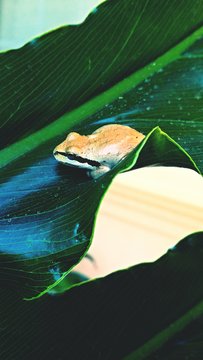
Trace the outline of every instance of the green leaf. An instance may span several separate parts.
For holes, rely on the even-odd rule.
[[[0,348],[2,360],[35,358],[44,359],[90,359],[119,360],[136,350],[138,356],[131,357],[136,360],[151,359],[154,351],[175,335],[177,336],[183,329],[201,315],[203,315],[203,288],[202,284],[203,272],[203,232],[192,234],[184,239],[174,248],[170,250],[156,262],[137,265],[126,270],[116,272],[102,279],[96,280],[74,288],[60,296],[54,296],[46,295],[34,301],[23,301],[19,291],[12,288],[5,283],[5,287],[1,289],[1,315],[0,315],[2,335]]]
[[[169,5],[164,2],[150,1],[145,2],[116,0],[104,3],[80,25],[64,27],[34,40],[20,49],[4,53],[0,55],[2,90],[0,101],[1,107],[1,145],[6,147],[1,152],[0,160],[1,172],[0,176],[1,186],[1,232],[0,237],[1,259],[1,278],[20,290],[23,297],[38,296],[48,291],[65,276],[87,251],[92,238],[94,223],[100,202],[113,178],[118,172],[148,165],[183,166],[199,171],[197,165],[201,166],[203,160],[200,139],[203,123],[201,119],[203,108],[200,101],[194,98],[194,94],[201,92],[201,70],[200,65],[202,50],[199,38],[203,36],[203,28],[201,28],[203,3],[195,0],[193,4],[183,0],[178,7],[176,1],[171,1]],[[146,135],[144,141],[127,157],[108,173],[96,181],[88,178],[84,171],[58,165],[52,155],[53,148],[63,139],[71,127],[84,133],[90,133],[98,127],[109,123],[119,123],[137,128]],[[179,145],[156,125],[160,126],[175,138]],[[193,155],[197,163],[186,153],[184,149]],[[189,77],[190,66],[195,67]],[[188,12],[188,6],[193,13],[192,17]],[[185,78],[190,80],[186,88]],[[53,122],[60,114],[65,115]],[[175,13],[171,22],[167,21]],[[190,106],[190,114],[185,112]]]
[[[203,169],[203,147],[202,143],[203,129],[203,70],[202,66],[203,56],[203,39],[201,38],[190,48],[186,51],[175,61],[169,64],[165,67],[160,67],[158,72],[148,77],[136,87],[131,86],[131,89],[123,94],[105,108],[99,111],[89,118],[89,122],[100,123],[101,119],[108,118],[108,122],[119,122],[131,125],[136,124],[136,128],[144,132],[148,131],[153,127],[158,125],[187,151],[188,151],[201,170]],[[132,117],[132,122],[128,119]],[[160,59],[160,65],[163,59]]]
[[[188,358],[189,359],[201,359],[203,352],[203,316],[193,320],[186,328],[171,339],[160,349],[150,356],[152,360],[158,359],[165,360],[172,360]]]
[[[141,69],[165,53],[185,38],[187,38],[187,47],[190,42],[194,43],[193,34],[203,23],[202,15],[203,11],[203,1],[194,0],[192,5],[190,0],[181,0],[177,6],[176,0],[171,0],[169,4],[162,0],[156,0],[141,2],[137,0],[110,0],[100,5],[96,12],[92,12],[83,24],[76,26],[66,26],[37,38],[18,50],[2,53],[0,57],[0,65],[1,71],[0,75],[1,87],[0,102],[1,148],[6,146],[48,124],[66,112],[75,108],[113,85],[135,71]],[[202,34],[202,30],[196,33],[196,37]],[[172,55],[169,61],[174,59]],[[69,125],[74,125],[72,121]]]
[[[88,250],[99,205],[113,178],[118,172],[156,164],[182,166],[197,170],[203,168],[202,133],[203,128],[202,75],[203,1],[196,0],[192,3],[188,0],[174,1],[152,0],[143,2],[136,0],[111,0],[104,3],[80,25],[64,27],[34,40],[20,49],[0,54],[0,122],[1,130],[0,175],[1,225],[0,242],[1,260],[0,265],[1,301],[1,360],[37,358],[42,359],[114,359],[118,360],[129,354],[135,359],[148,358],[171,338],[180,335],[184,328],[203,313],[203,289],[202,284],[203,266],[202,233],[192,234],[153,264],[143,264],[76,287],[59,296],[53,295],[53,285],[63,285],[60,281]],[[52,155],[52,150],[72,128],[87,135],[100,126],[109,123],[118,123],[131,126],[146,134],[145,140],[133,152],[102,178],[92,181],[83,171],[58,165]],[[22,297],[38,296],[48,291],[48,293],[35,301],[23,301]],[[69,281],[66,288],[74,284]]]
[[[195,169],[195,165],[189,156],[179,149],[176,143],[158,128],[155,128],[134,151],[106,175],[96,180],[91,180],[80,170],[75,170],[56,163],[52,155],[50,159],[51,148],[47,146],[43,150],[41,146],[38,151],[34,151],[34,159],[30,158],[25,161],[22,168],[22,159],[17,160],[15,168],[11,166],[6,168],[1,174],[3,182],[1,189],[1,201],[2,205],[1,214],[1,271],[3,275],[3,280],[16,284],[24,296],[36,296],[50,290],[56,282],[61,280],[80,259],[89,247],[96,213],[101,200],[113,178],[118,172],[133,166],[138,157],[139,167],[155,163],[183,165],[190,168]]]

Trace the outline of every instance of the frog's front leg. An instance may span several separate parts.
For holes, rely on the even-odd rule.
[[[93,179],[97,179],[101,176],[105,174],[106,172],[110,171],[111,168],[105,165],[102,165],[97,168],[93,168],[95,169],[90,170],[87,172],[88,176],[92,177]]]

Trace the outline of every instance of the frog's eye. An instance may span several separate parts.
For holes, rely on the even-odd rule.
[[[69,133],[66,139],[66,140],[70,141],[74,140],[79,137],[80,137],[80,134],[79,134],[75,132],[70,132],[72,133]]]
[[[80,150],[78,147],[74,146],[68,146],[67,148],[66,146],[65,152],[68,154],[77,154],[81,151]]]

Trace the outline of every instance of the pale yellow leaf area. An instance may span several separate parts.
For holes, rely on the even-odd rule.
[[[95,261],[91,263],[88,259],[84,259],[74,270],[80,271],[91,277],[103,276],[114,271],[144,262],[154,261],[164,254],[168,249],[176,245],[177,242],[192,232],[203,231],[203,184],[202,177],[195,172],[191,170],[180,168],[149,167],[121,174],[116,177],[105,197],[102,203],[97,220],[93,242],[89,252],[94,257]]]

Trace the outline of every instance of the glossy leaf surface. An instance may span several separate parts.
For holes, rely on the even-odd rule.
[[[156,126],[160,125],[193,156],[200,167],[202,163],[201,141],[202,127],[201,115],[203,111],[201,104],[201,70],[202,42],[198,40],[203,29],[199,28],[202,19],[198,11],[203,4],[195,1],[194,17],[188,17],[186,2],[183,8],[175,6],[178,21],[168,23],[165,41],[157,35],[159,25],[165,30],[166,20],[174,10],[175,2],[166,7],[165,2],[159,3],[160,11],[159,18],[151,16],[152,7],[155,16],[157,1],[142,3],[135,1],[126,2],[119,0],[102,4],[98,11],[91,14],[83,24],[73,27],[64,27],[35,40],[18,50],[1,54],[0,61],[6,64],[2,69],[3,92],[2,96],[8,112],[2,113],[1,144],[6,147],[1,153],[1,231],[0,236],[1,258],[1,279],[19,287],[23,297],[36,296],[48,290],[76,264],[89,247],[97,209],[104,194],[116,173],[125,169],[159,164],[167,166],[172,165],[197,169],[192,159],[174,142]],[[65,137],[69,128],[75,124],[81,133],[88,134],[103,124],[118,123],[129,125],[148,135],[143,143],[113,170],[96,181],[89,179],[83,171],[58,165],[52,155],[53,148]],[[126,22],[126,29],[116,42],[117,33],[111,30],[120,15],[123,20],[118,22],[118,29],[123,29],[123,24],[131,12],[131,21]],[[76,106],[99,93],[99,97],[93,98],[85,104],[52,123],[55,118],[67,110]],[[101,41],[101,62],[97,46],[99,32]],[[110,88],[114,83],[134,71],[129,77]],[[146,21],[150,36],[142,38],[146,31]],[[103,30],[110,15],[113,21]],[[76,47],[81,56],[74,56]],[[88,74],[85,65],[88,58]],[[77,93],[71,91],[71,83]],[[174,33],[173,28],[175,23],[177,28]],[[179,27],[180,17],[183,23]],[[150,62],[160,56],[156,62]],[[98,108],[103,108],[98,112],[94,113]],[[153,26],[155,20],[158,28]],[[95,56],[94,62],[92,56],[93,52]],[[10,93],[11,97],[4,97]]]
[[[21,168],[22,158],[14,163],[2,173],[1,198],[2,203],[1,214],[1,275],[3,280],[11,281],[11,286],[16,283],[21,290],[24,297],[36,296],[45,291],[70,270],[79,260],[89,246],[96,212],[102,197],[116,173],[129,166],[138,159],[139,166],[161,163],[165,165],[171,165],[184,166],[195,169],[195,165],[189,157],[166,135],[156,128],[144,140],[137,149],[110,172],[97,180],[90,180],[82,170],[75,169],[58,164],[50,154],[51,149],[47,144],[45,148],[41,147],[32,153],[33,157],[23,163],[25,167]]]

